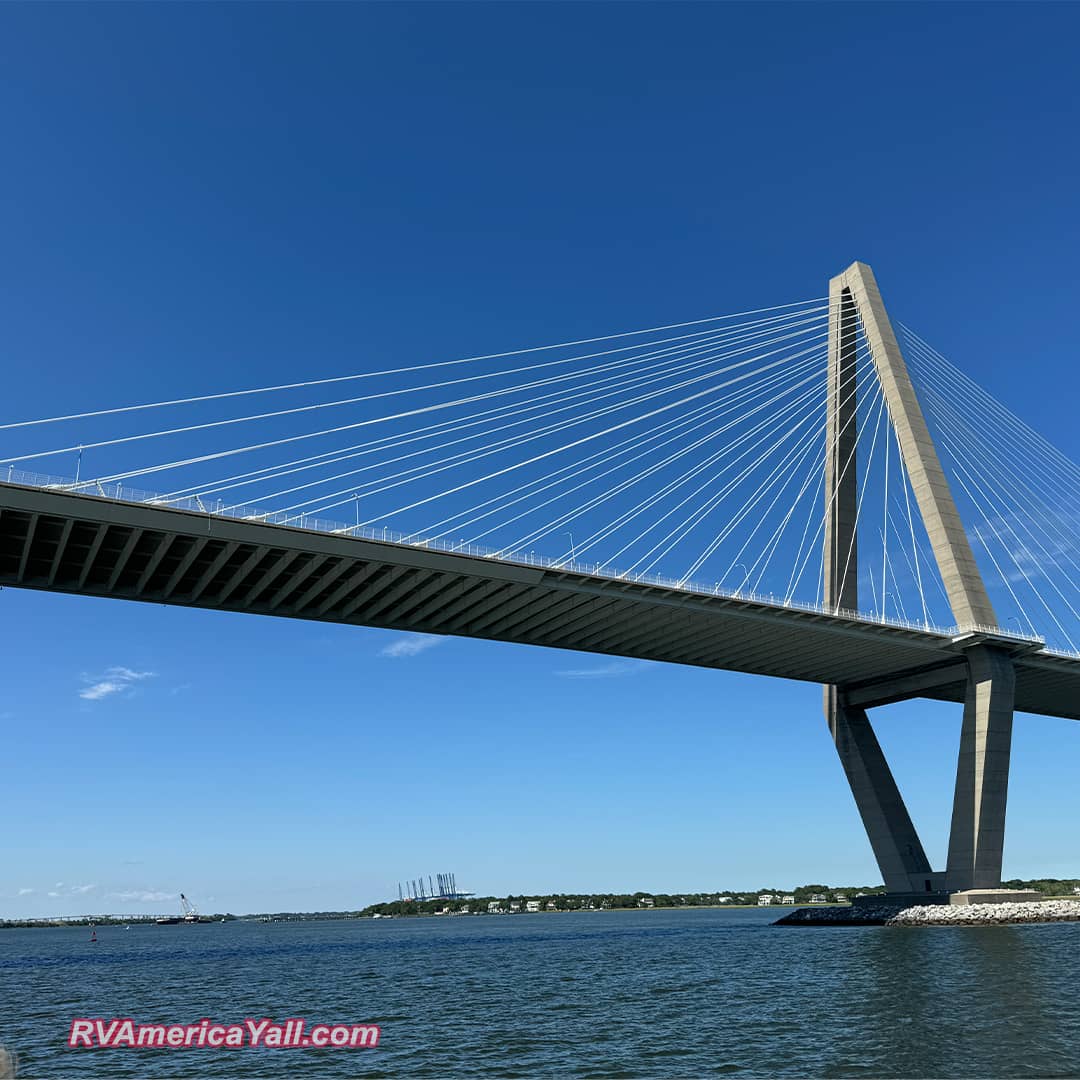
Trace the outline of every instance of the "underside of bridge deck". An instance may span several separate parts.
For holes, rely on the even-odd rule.
[[[834,684],[871,697],[914,673],[964,662],[954,640],[943,635],[642,583],[335,535],[45,489],[0,484],[0,585],[137,601],[516,642]],[[1017,660],[1016,703],[1021,710],[1080,719],[1080,662],[1036,653]],[[928,684],[920,695],[947,701],[964,701],[964,679]]]

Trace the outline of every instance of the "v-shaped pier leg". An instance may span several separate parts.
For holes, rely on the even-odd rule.
[[[930,865],[911,819],[865,710],[845,707],[835,687],[826,687],[825,707],[831,733],[887,889],[890,893],[928,892],[934,888]]]

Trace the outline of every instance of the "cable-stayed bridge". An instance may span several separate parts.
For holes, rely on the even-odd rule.
[[[526,643],[798,679],[826,685],[826,715],[885,879],[892,891],[962,891],[999,885],[1012,710],[1080,719],[1079,469],[912,331],[895,332],[868,266],[852,264],[821,299],[513,352],[366,370],[356,374],[0,423],[0,585]],[[867,719],[868,708],[918,696],[965,703],[964,727],[948,870],[933,874]]]

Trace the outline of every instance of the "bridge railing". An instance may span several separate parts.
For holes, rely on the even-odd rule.
[[[517,552],[399,532],[390,529],[332,521],[302,514],[267,511],[259,507],[230,505],[221,500],[205,500],[196,495],[175,498],[115,483],[104,483],[94,480],[80,481],[7,467],[0,475],[7,483],[95,496],[117,501],[150,505],[220,517],[285,526],[369,540],[592,576],[609,580],[640,583],[691,594],[738,600],[772,607],[838,617],[856,621],[951,638],[970,633],[981,633],[1017,642],[1040,645],[1048,654],[1080,659],[1080,653],[1045,648],[1045,641],[1039,636],[993,626],[945,626],[835,607],[741,589],[724,589],[719,582],[712,585],[669,577],[661,574],[621,572],[602,563],[555,559],[532,552]]]

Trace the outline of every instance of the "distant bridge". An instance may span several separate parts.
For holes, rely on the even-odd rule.
[[[398,487],[395,477],[355,495],[356,525],[324,522],[308,504],[264,511],[222,500],[219,493],[430,438],[430,453],[417,477],[442,477],[455,459],[439,441],[481,422],[460,418],[370,442],[152,496],[131,489],[129,480],[309,438],[296,432],[239,449],[187,455],[172,463],[66,481],[20,471],[28,459],[75,451],[82,469],[83,446],[12,455],[0,493],[0,584],[21,588],[502,641],[773,676],[825,685],[830,727],[886,883],[893,892],[960,891],[999,885],[1013,710],[1080,720],[1080,653],[1047,645],[1023,607],[1027,627],[1001,627],[970,537],[999,572],[1004,555],[985,536],[1010,537],[1013,562],[1071,644],[1069,614],[1056,615],[1046,596],[1076,615],[1076,576],[1064,526],[1026,493],[1007,513],[1000,504],[1003,484],[980,479],[970,454],[949,459],[982,524],[966,527],[870,268],[855,264],[832,281],[820,348],[806,349],[791,313],[726,328],[702,350],[700,330],[681,348],[679,373],[702,366],[713,390],[739,385],[746,373],[716,384],[716,377],[751,362],[741,358],[724,369],[716,361],[753,352],[765,387],[757,399],[741,384],[726,428],[715,410],[701,421],[729,434],[711,461],[744,442],[742,479],[720,487],[742,500],[732,507],[715,498],[665,550],[673,551],[702,523],[720,538],[767,520],[772,534],[735,550],[736,584],[693,584],[690,575],[663,579],[638,560],[627,573],[583,560],[570,531],[570,551],[558,557],[447,539],[446,532],[394,534],[359,519],[366,498]],[[966,705],[948,869],[933,873],[868,721],[865,710],[918,696]],[[593,467],[598,486],[590,501],[531,534],[538,537],[575,524],[633,483],[598,471],[638,448],[655,477],[655,417],[678,405],[682,417],[705,389],[670,404],[662,395],[651,411],[489,475],[518,473],[493,498],[452,515],[453,527],[517,505]],[[96,441],[93,447],[127,450],[130,443],[344,404],[333,402]],[[490,453],[492,432],[481,427],[479,447],[465,452],[462,484],[433,479],[434,493],[405,507],[403,513],[475,485],[466,467]],[[787,411],[770,435],[801,440],[783,452],[754,442],[774,390]],[[799,374],[820,411],[804,426],[780,378]],[[213,400],[213,396],[46,419],[48,425]],[[880,549],[865,566],[866,502],[880,496]],[[536,381],[490,395],[524,393],[496,419],[537,409]],[[772,595],[760,586],[784,550],[794,557],[786,586]],[[423,387],[349,399],[345,404],[421,390],[430,404],[387,418],[395,422],[445,407]],[[815,544],[821,555],[816,598],[797,595]],[[953,618],[937,626],[927,595],[932,574]],[[884,427],[884,486],[870,479],[880,428]],[[1047,532],[1043,569],[1034,557],[1034,526]],[[624,391],[633,371],[598,380],[593,382]],[[367,467],[285,489],[285,494],[363,472]],[[1007,592],[1020,604],[1020,576],[1001,573]],[[340,489],[320,496],[326,507],[351,505]],[[601,521],[586,548],[613,534]],[[747,472],[773,460],[767,481]],[[810,506],[797,549],[799,506]],[[660,374],[672,386],[671,346]],[[867,402],[878,411],[872,446]],[[636,503],[620,515],[623,522],[641,518]],[[875,610],[864,610],[867,583],[874,594]],[[687,483],[681,473],[667,483],[669,492]],[[34,422],[0,425],[21,433]],[[820,383],[809,363],[824,360]],[[330,432],[376,423],[367,418]],[[715,477],[711,464],[691,476]],[[628,425],[630,439],[612,441]]]

